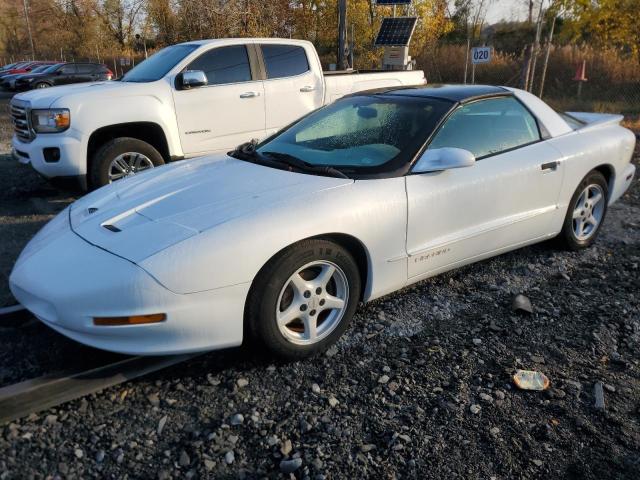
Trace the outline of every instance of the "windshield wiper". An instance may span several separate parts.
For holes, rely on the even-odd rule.
[[[289,166],[300,170],[315,173],[319,173],[341,178],[349,179],[348,176],[339,170],[331,166],[323,166],[313,165],[298,158],[292,155],[284,153],[267,151],[261,154],[272,157]]]
[[[257,143],[257,139],[252,140],[239,145],[232,151],[227,154],[232,157],[239,158],[245,160],[255,160],[259,155],[256,149]]]

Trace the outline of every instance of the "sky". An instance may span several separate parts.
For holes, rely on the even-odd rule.
[[[527,3],[525,0],[494,0],[489,6],[488,11],[487,9],[486,23],[491,24],[504,19],[513,20],[525,20],[528,14]],[[537,12],[534,12],[534,19],[537,15]]]

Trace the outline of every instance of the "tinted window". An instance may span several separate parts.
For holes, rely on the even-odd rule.
[[[187,67],[187,70],[200,70],[204,72],[210,85],[234,83],[250,81],[252,79],[248,55],[245,46],[235,46],[216,48],[205,53],[199,57]]]
[[[122,77],[122,81],[133,82],[149,82],[158,80],[163,77],[175,66],[188,55],[198,48],[198,45],[192,44],[181,44],[165,48],[154,54],[136,66]]]
[[[60,72],[63,74],[72,74],[76,73],[76,66],[74,65],[63,65],[65,66],[61,67]]]
[[[455,147],[465,149],[471,152],[478,158],[498,153],[540,140],[540,136],[537,123],[531,114],[526,110],[522,104],[512,97],[502,97],[474,102],[460,107],[453,113],[438,132],[430,144],[429,149],[448,147]]]
[[[95,67],[94,65],[86,64],[78,64],[77,67],[77,72],[81,74],[93,73],[95,71]]]
[[[450,102],[431,99],[400,97],[355,96],[340,100],[311,114],[270,140],[260,145],[258,151],[266,155],[271,152],[293,155],[314,165],[329,165],[339,168],[344,167],[364,173],[371,172],[390,171],[406,166],[422,146],[442,117],[452,107]]]
[[[308,60],[304,48],[298,46],[286,45],[261,45],[267,72],[267,78],[272,79],[298,75],[308,71],[309,67]]]
[[[61,69],[61,65],[57,64],[58,65],[52,65],[47,67],[47,69],[42,72],[44,73],[49,73],[57,71],[60,67]]]

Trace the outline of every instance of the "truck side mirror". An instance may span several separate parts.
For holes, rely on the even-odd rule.
[[[468,167],[475,164],[475,156],[470,151],[458,148],[445,147],[431,150],[426,150],[418,160],[412,169],[412,173],[422,173],[440,171],[456,168]]]
[[[179,83],[183,89],[188,89],[206,86],[208,82],[207,78],[204,72],[199,70],[194,70],[192,71],[188,70],[179,74]]]

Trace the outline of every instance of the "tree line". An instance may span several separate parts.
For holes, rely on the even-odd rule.
[[[0,57],[6,61],[30,58],[71,60],[76,59],[108,59],[121,56],[143,56],[145,49],[151,52],[170,44],[197,39],[228,37],[278,37],[307,39],[314,42],[325,64],[335,62],[337,46],[337,0],[0,0]],[[537,13],[541,0],[521,0],[529,7],[529,19],[519,22],[501,22],[498,26],[487,27],[485,20],[487,8],[495,0],[414,0],[410,7],[398,7],[397,14],[420,17],[411,45],[411,54],[417,58],[423,57],[440,42],[499,42],[506,48],[521,49],[536,34],[532,19]],[[582,42],[594,47],[616,48],[623,55],[640,60],[640,17],[637,11],[637,0],[545,0],[543,13],[547,17],[543,37],[552,17],[557,20],[555,41],[561,43]],[[378,66],[382,50],[372,46],[382,18],[392,15],[392,7],[377,6],[375,0],[347,0],[348,39],[354,38],[353,51],[356,68],[370,68]]]

